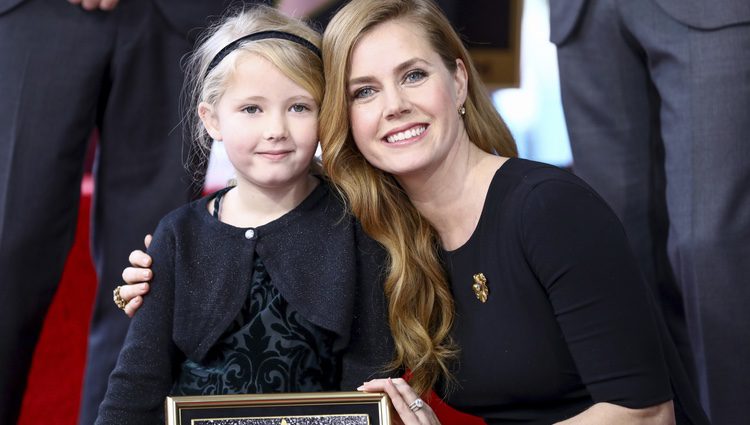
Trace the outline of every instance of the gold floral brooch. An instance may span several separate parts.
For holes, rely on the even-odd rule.
[[[489,289],[487,284],[487,280],[483,273],[478,273],[473,276],[474,282],[472,286],[473,291],[479,301],[484,303],[488,300]]]

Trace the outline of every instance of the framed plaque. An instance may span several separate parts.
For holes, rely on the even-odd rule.
[[[318,393],[291,393],[235,395],[189,396],[166,397],[165,406],[166,425],[391,425],[388,397],[383,393],[343,392],[320,392]]]

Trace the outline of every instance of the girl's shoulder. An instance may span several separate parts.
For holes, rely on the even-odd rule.
[[[212,193],[206,194],[200,198],[189,202],[171,211],[162,217],[158,227],[162,227],[178,231],[188,228],[193,229],[204,224],[208,225],[212,222],[208,207],[209,203],[213,201],[218,196],[222,196],[232,187],[227,187]]]

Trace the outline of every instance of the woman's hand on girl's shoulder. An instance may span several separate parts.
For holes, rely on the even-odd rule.
[[[143,298],[149,291],[149,282],[152,277],[152,273],[150,269],[152,258],[142,250],[133,250],[129,256],[129,261],[131,266],[124,269],[122,273],[122,277],[126,285],[121,286],[119,293],[121,298],[127,303],[124,309],[125,314],[132,318],[142,304]],[[143,241],[147,249],[150,244],[151,240],[151,235],[147,235]]]

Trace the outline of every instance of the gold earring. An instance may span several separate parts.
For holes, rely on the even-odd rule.
[[[463,117],[466,113],[466,110],[464,106],[463,105],[459,107],[458,110],[459,115]]]

